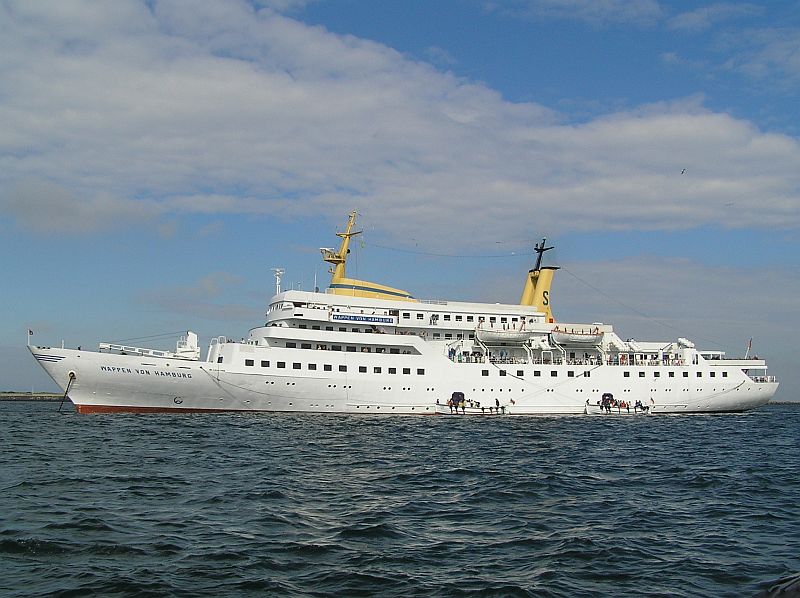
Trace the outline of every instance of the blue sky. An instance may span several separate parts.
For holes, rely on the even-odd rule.
[[[741,354],[749,338],[784,383],[778,398],[799,398],[795,348],[800,290],[800,115],[800,2],[686,2],[651,0],[469,0],[381,2],[362,0],[183,1],[49,2],[2,0],[0,6],[0,231],[4,244],[0,322],[0,389],[54,388],[24,350],[26,329],[33,329],[36,343],[94,347],[97,343],[194,329],[205,346],[212,335],[243,336],[260,321],[274,285],[270,267],[286,267],[285,286],[324,286],[327,277],[317,248],[333,245],[350,209],[358,209],[365,234],[352,253],[352,273],[409,290],[417,297],[517,302],[535,241],[547,236],[557,247],[548,257],[563,268],[554,285],[555,315],[562,321],[610,321],[625,338],[657,339],[692,338],[705,347]]]

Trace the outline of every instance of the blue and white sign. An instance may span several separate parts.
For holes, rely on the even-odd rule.
[[[343,321],[364,322],[371,323],[392,324],[394,323],[394,319],[390,317],[358,315],[342,314],[333,314],[331,318],[335,321]]]

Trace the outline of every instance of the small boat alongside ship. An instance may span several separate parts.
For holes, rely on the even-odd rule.
[[[542,265],[546,241],[536,245],[536,265],[528,272],[519,304],[486,303],[417,299],[407,291],[347,276],[346,265],[356,217],[351,213],[338,249],[321,249],[323,260],[330,264],[331,280],[326,291],[281,290],[279,270],[276,294],[271,298],[263,321],[239,342],[220,336],[211,339],[203,360],[197,335],[189,332],[179,340],[174,352],[103,342],[97,351],[29,345],[29,351],[81,413],[142,412],[222,412],[239,411],[366,414],[495,415],[592,414],[606,392],[627,406],[638,401],[651,413],[698,413],[746,411],[767,403],[779,386],[763,359],[729,359],[720,351],[700,351],[687,339],[654,342],[623,340],[609,324],[556,322],[551,309],[551,284],[558,267]],[[453,393],[459,393],[458,407],[452,404]]]

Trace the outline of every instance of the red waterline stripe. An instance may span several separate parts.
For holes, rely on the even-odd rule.
[[[134,413],[168,413],[179,414],[204,413],[302,413],[299,411],[278,411],[247,409],[219,409],[197,408],[149,407],[104,405],[94,405],[80,404],[75,406],[77,413],[82,414]],[[382,413],[375,411],[368,412],[308,412],[309,414],[330,413],[336,415],[350,415],[354,414],[363,415],[437,415],[437,412],[425,412],[413,413],[403,412],[393,414],[389,412]]]

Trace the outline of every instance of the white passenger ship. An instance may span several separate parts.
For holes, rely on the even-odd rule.
[[[461,413],[522,415],[586,413],[606,392],[627,403],[639,401],[653,413],[693,413],[744,411],[764,404],[775,394],[778,384],[767,372],[766,362],[759,359],[727,359],[721,351],[698,351],[690,340],[647,342],[620,339],[610,325],[555,323],[550,306],[550,287],[556,267],[541,266],[546,243],[536,246],[537,262],[528,274],[519,305],[417,300],[405,291],[347,277],[345,270],[356,214],[352,212],[338,250],[322,249],[323,259],[331,265],[332,278],[326,293],[278,289],[267,310],[265,324],[250,330],[248,338],[238,343],[224,337],[212,338],[205,360],[201,360],[197,337],[192,331],[179,341],[175,352],[104,343],[96,351],[28,345],[32,354],[82,413],[127,412],[188,412],[247,411],[369,414],[432,414],[453,412],[449,399],[458,392]]]

